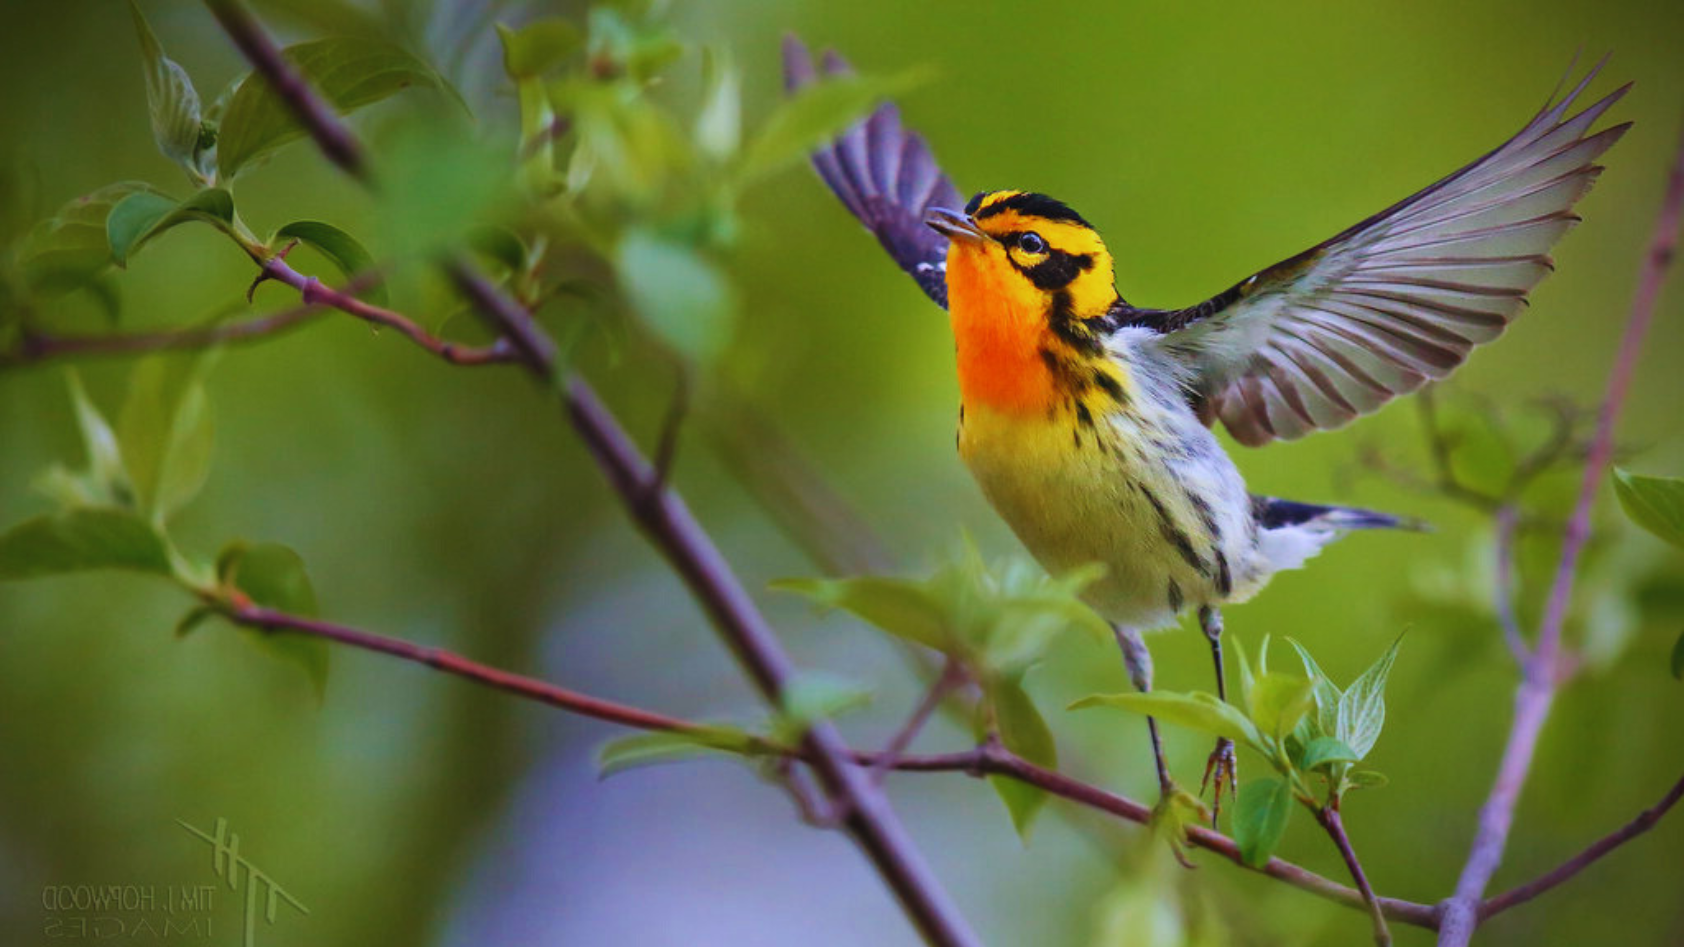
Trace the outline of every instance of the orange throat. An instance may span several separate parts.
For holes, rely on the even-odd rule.
[[[947,275],[949,313],[956,344],[958,380],[963,404],[1014,416],[1044,414],[1058,403],[1059,393],[1046,353],[1052,341],[1040,293],[1026,292],[1021,280],[1012,280],[1011,267],[988,259],[991,247],[974,248],[955,243],[949,249]]]

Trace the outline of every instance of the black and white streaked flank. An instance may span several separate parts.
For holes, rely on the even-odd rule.
[[[1185,370],[1188,402],[1207,424],[1219,419],[1238,442],[1252,446],[1344,425],[1405,393],[1447,376],[1479,345],[1495,339],[1525,306],[1527,293],[1554,267],[1548,250],[1579,219],[1571,210],[1603,170],[1595,161],[1629,129],[1629,122],[1589,134],[1593,125],[1631,87],[1628,83],[1573,115],[1571,106],[1601,69],[1600,63],[1564,95],[1555,96],[1514,136],[1476,161],[1310,249],[1265,269],[1200,304],[1183,309],[1141,309],[1119,300],[1098,328],[1146,327],[1159,332],[1158,347]],[[922,226],[928,209],[960,207],[959,192],[935,164],[921,137],[903,130],[894,106],[886,104],[813,157],[820,175],[930,297],[945,306],[944,264],[947,241]],[[784,43],[786,82],[792,90],[813,81],[814,70],[806,48],[792,38]],[[848,72],[847,63],[827,52],[822,70],[829,75]]]

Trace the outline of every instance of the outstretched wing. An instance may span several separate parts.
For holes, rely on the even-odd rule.
[[[887,251],[937,304],[947,307],[945,272],[948,240],[924,224],[925,212],[936,207],[959,208],[965,203],[948,177],[940,171],[921,136],[903,129],[895,106],[885,104],[813,155],[814,167],[847,208],[876,236]],[[814,65],[806,47],[794,36],[786,36],[783,45],[786,90],[794,92],[815,81]],[[821,69],[826,76],[847,75],[852,68],[834,52],[825,52]]]
[[[1218,417],[1239,442],[1252,446],[1337,427],[1456,369],[1475,346],[1496,338],[1525,305],[1527,293],[1554,267],[1548,250],[1579,218],[1570,211],[1603,169],[1594,163],[1629,127],[1629,122],[1587,135],[1592,125],[1629,89],[1629,83],[1569,118],[1571,104],[1596,74],[1600,64],[1558,102],[1548,103],[1520,132],[1496,149],[1460,170],[1319,245],[1259,273],[1198,306],[1177,311],[1119,310],[1115,322],[1153,327],[1164,333],[1157,343],[1190,369],[1196,406],[1208,423]]]

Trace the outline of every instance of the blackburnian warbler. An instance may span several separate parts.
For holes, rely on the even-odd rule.
[[[1126,302],[1115,288],[1113,261],[1097,231],[1071,207],[1041,194],[1014,190],[980,192],[965,203],[918,135],[903,130],[894,106],[885,105],[813,156],[821,177],[933,300],[948,309],[955,338],[960,395],[958,449],[987,498],[1042,566],[1056,574],[1097,560],[1108,570],[1087,592],[1088,603],[1115,626],[1134,685],[1149,690],[1153,671],[1139,632],[1169,626],[1184,610],[1195,609],[1211,646],[1223,697],[1220,606],[1253,597],[1278,570],[1296,568],[1347,529],[1406,525],[1397,518],[1369,511],[1253,496],[1210,429],[1217,419],[1247,447],[1338,427],[1455,370],[1475,346],[1496,338],[1525,305],[1527,292],[1553,268],[1547,251],[1579,219],[1570,211],[1602,170],[1595,162],[1630,125],[1589,132],[1629,85],[1569,117],[1571,104],[1596,74],[1595,70],[1495,150],[1404,200],[1189,309],[1141,309]],[[815,80],[807,49],[791,38],[785,45],[786,84],[797,89]],[[1206,778],[1234,788],[1232,746],[1223,741],[1206,767]],[[1154,726],[1152,736],[1162,789],[1172,789]],[[823,72],[845,74],[847,63],[827,53]]]

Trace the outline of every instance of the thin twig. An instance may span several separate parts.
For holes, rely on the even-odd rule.
[[[1506,645],[1517,665],[1523,667],[1528,659],[1529,650],[1520,627],[1514,604],[1515,544],[1518,512],[1512,501],[1499,507],[1495,515],[1495,551],[1494,606]]]
[[[136,354],[148,352],[207,348],[230,343],[251,341],[275,335],[308,322],[320,315],[328,308],[323,302],[302,304],[270,315],[234,322],[154,332],[87,334],[57,334],[25,329],[21,332],[15,352],[0,353],[0,369],[23,366],[62,358]]]
[[[1416,396],[1422,424],[1423,435],[1435,470],[1435,479],[1431,486],[1435,492],[1477,509],[1490,512],[1502,502],[1499,498],[1465,484],[1456,474],[1453,462],[1453,455],[1456,445],[1443,429],[1438,416],[1436,391],[1430,386],[1421,390]]]
[[[1680,778],[1660,801],[1642,812],[1625,825],[1592,843],[1579,853],[1540,877],[1488,899],[1479,907],[1478,916],[1480,921],[1531,900],[1569,880],[1585,869],[1630,840],[1647,832],[1684,797],[1684,778]]]
[[[1340,813],[1336,805],[1329,805],[1317,809],[1317,819],[1335,843],[1364,901],[1371,919],[1373,935],[1377,947],[1391,947],[1392,937],[1386,923],[1385,915],[1361,865],[1344,827]]]
[[[886,773],[911,745],[944,699],[966,680],[966,675],[958,663],[949,658],[935,681],[931,683],[909,717],[895,733],[871,768],[871,775],[874,781],[881,781]]]
[[[309,133],[325,157],[354,178],[366,179],[366,164],[360,144],[341,120],[336,111],[316,94],[305,79],[286,62],[282,53],[254,15],[238,0],[206,0],[207,6],[244,56],[254,67],[257,76],[266,81]]]
[[[897,771],[962,771],[977,775],[1003,775],[1032,785],[1054,795],[1144,826],[1151,823],[1152,810],[1142,804],[1053,770],[1045,769],[999,747],[986,744],[973,751],[955,754],[905,757],[896,763]],[[1336,903],[1361,910],[1366,906],[1359,891],[1274,856],[1261,867],[1248,866],[1235,840],[1215,830],[1196,824],[1186,826],[1186,842],[1219,856],[1246,870],[1255,871]],[[1438,906],[1380,897],[1375,900],[1389,920],[1434,930],[1438,924]]]
[[[327,286],[314,277],[302,275],[283,259],[275,255],[261,264],[263,278],[282,283],[296,290],[307,305],[326,305],[374,325],[393,329],[424,349],[452,364],[464,366],[476,366],[506,363],[514,361],[517,355],[503,338],[485,346],[468,346],[442,339],[426,331],[415,321],[395,311],[369,303],[345,291]]]
[[[1520,793],[1527,780],[1539,736],[1564,676],[1561,641],[1581,554],[1590,536],[1590,521],[1598,491],[1612,455],[1614,432],[1660,292],[1676,250],[1680,221],[1684,214],[1684,136],[1682,132],[1662,205],[1644,260],[1624,334],[1602,401],[1576,504],[1564,533],[1563,545],[1536,644],[1524,664],[1515,702],[1515,716],[1494,784],[1480,813],[1478,828],[1453,896],[1444,902],[1439,947],[1466,947],[1479,921],[1481,901],[1491,878],[1500,865]]]
[[[681,732],[701,732],[707,729],[704,725],[583,694],[537,679],[475,662],[455,653],[349,627],[249,604],[223,612],[230,621],[256,629],[293,632],[331,640],[351,647],[387,655],[426,666],[502,692],[595,719],[647,731]]]

